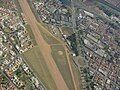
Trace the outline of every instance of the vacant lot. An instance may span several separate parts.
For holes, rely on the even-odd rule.
[[[35,47],[28,51],[24,53],[24,55],[26,59],[27,62],[32,69],[38,77],[39,79],[40,77],[40,79],[47,88],[49,90],[57,90],[56,84],[55,83],[49,71],[44,59],[42,55],[41,54],[40,49],[39,51],[39,47],[35,46],[37,47]]]
[[[66,54],[64,49],[63,46],[59,45],[53,45],[52,47],[51,45],[52,51],[52,55],[61,73],[69,89],[70,90],[76,90],[74,89],[74,85],[72,79],[72,78],[68,64]]]
[[[81,57],[79,57],[78,62],[81,66],[85,66],[85,63]]]
[[[72,28],[68,27],[62,27],[61,29],[64,34],[68,36],[69,36],[74,33]]]
[[[70,60],[73,71],[76,83],[77,89],[78,90],[83,90],[82,82],[81,77],[81,75],[78,69],[75,65],[73,61],[72,60],[72,56],[70,56]]]
[[[34,45],[38,45],[37,44],[35,40],[35,38],[31,29],[30,25],[26,24],[28,25],[25,26],[28,33]]]
[[[63,77],[63,78],[65,81],[69,89],[70,90],[75,90],[74,85],[73,83],[71,74],[70,69],[68,63],[68,62],[65,51],[63,45],[52,36],[48,33],[46,33],[46,31],[41,30],[41,33],[46,42],[50,45],[51,45],[52,52],[51,53],[54,59],[56,64],[57,64],[58,68],[60,71]],[[76,85],[78,90],[82,90],[81,87],[80,74],[78,70],[77,70],[73,64],[73,62],[71,62],[72,66],[71,64],[73,70],[75,70],[73,72],[75,77],[75,81],[77,85]],[[64,29],[68,30],[65,28],[64,28]],[[68,31],[70,31],[69,29]]]
[[[61,42],[57,41],[54,37],[53,39],[53,36],[49,35],[51,34],[46,32],[46,31],[41,30],[40,25],[39,27],[39,23],[38,26],[40,30],[41,34],[46,42],[51,45],[52,44],[57,44]]]

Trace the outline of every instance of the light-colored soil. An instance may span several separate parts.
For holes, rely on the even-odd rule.
[[[82,79],[81,78],[81,74],[77,67],[73,64],[75,62],[72,61],[72,57],[73,56],[69,55],[70,57],[70,61],[73,72],[74,76],[75,83],[76,81],[77,90],[83,90]]]
[[[63,45],[51,45],[52,50],[52,54],[55,61],[64,79],[69,89],[70,90],[77,90],[77,88],[75,78],[73,74],[73,73],[70,61],[69,54],[67,51],[66,47]]]
[[[59,56],[60,55],[63,55],[63,52],[62,51],[58,51]]]
[[[28,3],[27,0],[19,0],[20,5],[22,9],[26,19],[30,26],[32,30],[35,37],[37,43],[40,49],[46,63],[52,76],[54,80],[58,90],[68,90],[68,88],[64,80],[63,79],[63,78],[58,68],[57,67],[57,66],[51,54],[51,49],[50,47],[45,41],[41,35],[40,31],[39,29],[41,28],[43,30],[45,29],[41,24],[40,28],[37,27],[39,26],[35,25],[38,23],[33,13],[32,12]]]
[[[34,47],[23,54],[25,57],[26,61],[31,68],[38,77],[42,82],[47,89],[50,90],[56,90],[57,88],[52,76],[51,75],[46,64],[44,59],[40,51],[38,46],[36,46]]]
[[[77,90],[77,88],[74,75],[73,72],[73,71],[70,60],[68,49],[65,48],[65,50],[68,62],[69,68],[71,73],[72,79],[74,86],[75,90]]]

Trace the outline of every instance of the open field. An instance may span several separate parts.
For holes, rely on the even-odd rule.
[[[45,31],[42,30],[40,30],[41,34],[46,42],[51,46],[52,52],[51,53],[53,57],[53,58],[55,61],[56,64],[56,63],[58,68],[58,67],[63,77],[63,78],[65,81],[69,89],[69,90],[83,90],[81,89],[81,82],[79,81],[80,80],[80,76],[79,75],[80,75],[79,71],[75,68],[75,66],[73,65],[73,62],[70,61],[70,65],[71,65],[71,67],[74,74],[73,74],[74,76],[72,77],[72,74],[71,74],[70,67],[68,63],[68,59],[65,51],[65,47],[64,46],[65,44],[62,43],[58,41],[60,41],[53,37],[51,34]],[[67,29],[65,28],[63,28],[67,30],[67,29],[69,29],[68,27]],[[69,32],[70,32],[71,29],[70,30],[68,30],[69,32],[68,32],[70,34]],[[73,80],[75,81],[75,83],[73,83]],[[72,78],[75,77],[75,80]],[[49,29],[48,27],[47,29]],[[73,70],[75,70],[74,72]],[[39,28],[39,25],[38,25]],[[72,59],[70,58],[72,60]],[[76,85],[75,85],[76,84]]]
[[[55,45],[51,46],[52,50],[52,55],[61,73],[69,89],[70,90],[75,90],[74,85],[72,79],[72,78],[68,64],[66,54],[64,49],[63,46],[59,45]]]
[[[7,9],[8,8],[10,7],[5,3],[4,4],[4,0],[0,0],[0,7],[3,7]]]
[[[85,65],[85,63],[81,57],[79,57],[78,62],[80,65],[84,67]]]
[[[38,45],[37,44],[35,40],[35,37],[31,29],[30,25],[26,24],[28,25],[25,25],[27,31],[34,45]]]
[[[74,62],[72,60],[72,56],[69,55],[70,57],[71,66],[72,68],[75,79],[76,85],[77,86],[77,90],[83,90],[82,82],[81,77],[81,75],[77,67],[73,64]]]
[[[5,33],[10,33],[12,31],[8,28],[6,28],[4,29]]]
[[[24,53],[24,55],[26,59],[26,61],[35,73],[38,77],[39,79],[40,77],[40,79],[47,88],[49,90],[57,90],[56,84],[55,83],[48,69],[47,65],[46,65],[43,57],[38,46],[35,47],[28,51]]]
[[[68,62],[65,51],[63,45],[65,44],[62,44],[59,42],[53,37],[48,33],[47,33],[44,31],[42,31],[41,34],[45,40],[45,42],[46,40],[48,44],[51,45],[52,52],[51,52],[56,64],[57,64],[58,67],[63,77],[63,78],[65,81],[69,89],[70,90],[75,90],[75,89],[72,78],[70,70],[68,63]],[[79,78],[78,73],[80,72],[75,71],[74,72],[77,77],[75,78],[77,82],[77,84],[78,86],[79,85],[79,81],[78,78],[79,80],[78,76]],[[79,90],[78,87],[80,88],[81,87],[77,86],[77,88]],[[74,67],[72,66],[72,68],[76,68]],[[61,54],[63,55],[60,55]],[[73,65],[73,62],[72,63]]]
[[[21,14],[22,10],[18,1],[19,0],[14,0],[15,5],[16,4],[18,11],[19,12],[20,12]]]
[[[64,34],[68,36],[74,33],[72,28],[68,27],[62,27],[61,29]]]
[[[51,36],[50,33],[46,33],[46,31],[42,30],[39,25],[38,23],[38,27],[40,30],[41,34],[46,42],[51,45],[52,44],[59,44],[60,42]]]
[[[73,77],[71,75],[70,67],[69,67],[67,58],[65,50],[65,47],[62,47],[66,44],[63,44],[50,35],[50,33],[48,33],[45,31],[41,30],[41,32],[40,30],[41,34],[47,43],[51,46],[52,52],[51,53],[53,57],[53,60],[54,58],[56,65],[57,63],[57,66],[61,73],[63,77],[63,78],[65,81],[69,89],[70,90],[76,90],[75,87],[75,86],[73,82]],[[75,78],[76,80],[77,85],[79,85],[78,74],[80,72],[74,71],[74,73],[75,73],[77,77]],[[77,89],[79,90],[78,87],[80,86],[77,86]],[[74,67],[72,66],[72,68],[76,68]],[[72,63],[73,65],[73,62]]]
[[[31,49],[30,51],[25,52],[25,53],[29,52],[27,57],[27,53],[25,56],[27,59],[28,57],[27,61],[28,63],[35,72],[36,70],[36,75],[42,80],[44,85],[44,82],[47,89],[48,87],[48,90],[68,90],[69,87],[69,90],[78,90],[74,87],[76,87],[74,77],[70,67],[69,60],[66,59],[68,58],[67,56],[65,47],[63,45],[65,44],[58,40],[53,36],[49,33],[47,31],[49,30],[45,29],[40,22],[38,26],[38,21],[36,19],[29,6],[27,1],[25,0],[19,0],[19,2],[24,14],[27,21],[30,26],[33,33],[35,37],[36,42],[38,46],[39,47],[35,50]],[[32,59],[31,60],[31,61],[28,60]],[[53,86],[53,87],[50,86],[54,85]],[[39,51],[40,48],[40,53]],[[39,61],[42,60],[41,62]],[[43,32],[44,31],[46,32]],[[34,51],[31,51],[32,50]]]
[[[45,64],[47,67],[48,65],[48,69],[51,75],[52,76],[57,87],[57,90],[67,90],[68,88],[58,68],[51,54],[51,49],[50,47],[43,38],[41,34],[40,30],[46,30],[46,28],[44,28],[40,23],[39,26],[40,26],[38,29],[38,22],[35,17],[27,1],[28,0],[19,0],[20,5],[23,11],[23,15],[24,14],[27,21],[30,26],[35,37],[35,39],[39,48],[40,48],[41,53],[44,58]]]

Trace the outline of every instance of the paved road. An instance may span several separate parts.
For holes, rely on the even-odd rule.
[[[59,90],[68,90],[68,88],[64,80],[63,79],[63,78],[53,58],[51,54],[51,49],[50,47],[45,41],[41,35],[40,31],[39,29],[42,28],[40,29],[45,30],[45,29],[41,24],[40,27],[41,28],[38,28],[37,23],[38,23],[33,13],[32,12],[28,3],[27,0],[18,0],[22,9],[26,19],[29,24],[30,25],[34,35],[37,43],[40,48],[41,52],[48,67],[50,72],[51,72],[51,74],[55,82],[58,89]]]

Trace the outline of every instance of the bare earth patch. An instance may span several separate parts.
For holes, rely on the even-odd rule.
[[[63,52],[62,51],[58,51],[59,56],[60,55],[63,55]]]

